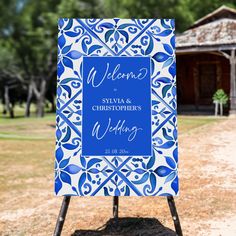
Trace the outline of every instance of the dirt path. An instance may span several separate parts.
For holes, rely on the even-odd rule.
[[[235,199],[236,189],[236,118],[228,118],[228,119],[204,126],[190,131],[184,134],[179,136],[180,152],[180,196],[175,200],[177,205],[183,229],[184,235],[191,236],[203,236],[207,235],[222,236],[227,236],[236,235],[236,203]],[[0,204],[0,235],[52,235],[56,219],[62,198],[54,197],[53,190],[53,172],[49,176],[28,178],[25,183],[32,185],[24,189],[13,189],[1,195]],[[67,218],[64,228],[63,235],[71,235],[77,229],[95,229],[106,223],[112,215],[112,198],[108,197],[95,197],[91,198],[85,197],[81,198],[79,197],[72,199]],[[122,197],[120,200],[120,217],[155,217],[163,224],[168,227],[173,229],[173,226],[165,198],[153,197]],[[18,172],[15,168],[11,173]],[[34,172],[37,173],[37,169],[33,169]]]
[[[210,125],[203,126],[191,132],[180,137],[180,159],[182,163],[180,166],[180,179],[182,176],[183,189],[187,182],[192,182],[192,188],[190,185],[186,191],[182,190],[182,194],[179,200],[185,202],[187,205],[186,198],[196,202],[192,208],[189,204],[189,211],[196,211],[190,216],[195,221],[187,220],[186,215],[182,214],[183,222],[183,226],[187,235],[191,235],[189,228],[194,229],[195,235],[233,236],[236,235],[236,202],[235,198],[236,188],[236,118],[234,117],[221,122]],[[190,177],[190,181],[186,179]]]

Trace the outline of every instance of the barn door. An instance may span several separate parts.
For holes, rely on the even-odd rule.
[[[212,97],[216,90],[217,86],[217,64],[213,63],[207,63],[202,64],[199,64],[199,100],[200,104],[203,104],[208,105],[212,104]]]

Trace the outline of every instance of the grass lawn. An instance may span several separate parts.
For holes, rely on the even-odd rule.
[[[31,182],[31,178],[42,177],[53,173],[54,147],[55,141],[54,137],[55,127],[55,114],[46,114],[45,118],[38,118],[34,117],[30,118],[25,118],[19,115],[16,119],[12,119],[5,117],[0,117],[0,164],[1,168],[0,179],[0,193],[7,190],[10,191],[13,189],[20,189],[22,185],[26,188],[38,188],[41,186],[32,186]],[[188,132],[198,127],[217,121],[218,119],[214,117],[192,116],[178,116],[178,122],[179,134]],[[0,202],[4,201],[0,198]]]
[[[180,135],[187,132],[194,130],[196,128],[216,122],[226,119],[225,117],[219,118],[221,117],[207,116],[187,116],[179,115],[178,118],[178,130]]]
[[[19,117],[14,119],[0,117],[0,164],[1,168],[0,177],[0,195],[6,191],[10,192],[18,190],[22,191],[29,188],[37,188],[44,187],[37,184],[36,186],[32,185],[33,179],[40,177],[46,176],[51,173],[53,173],[53,160],[54,144],[55,114],[50,114],[43,118],[23,118]],[[0,203],[4,203],[4,198],[0,198]]]

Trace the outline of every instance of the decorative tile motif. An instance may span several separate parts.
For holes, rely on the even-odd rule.
[[[69,19],[59,19],[58,49],[58,74],[56,132],[55,189],[56,195],[102,196],[159,196],[178,195],[178,150],[176,108],[176,75],[175,52],[174,20],[163,19]],[[151,60],[152,97],[152,137],[153,153],[152,157],[138,156],[122,156],[101,156],[85,157],[81,156],[81,137],[82,127],[81,123],[82,101],[82,68],[83,56],[150,56]]]

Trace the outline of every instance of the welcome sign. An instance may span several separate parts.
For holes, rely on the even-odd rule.
[[[114,155],[125,156],[129,155],[136,156],[152,156],[151,123],[151,94],[150,71],[150,57],[83,57],[83,90],[82,143],[82,156],[110,156]]]
[[[174,20],[168,19],[59,19],[58,49],[58,72],[56,136],[55,185],[55,195],[102,196],[173,196],[178,195],[178,156],[176,106],[176,82]]]

